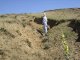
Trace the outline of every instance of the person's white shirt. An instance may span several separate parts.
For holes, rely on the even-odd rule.
[[[43,20],[42,24],[43,23],[44,34],[45,33],[47,33],[47,18],[45,13],[44,12]]]
[[[47,25],[47,18],[45,13],[44,12],[43,20],[43,24],[46,25]]]
[[[47,17],[45,15],[43,18],[43,23],[47,23]]]

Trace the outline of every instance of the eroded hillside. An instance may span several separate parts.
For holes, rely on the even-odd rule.
[[[80,21],[79,17],[80,13],[79,14],[80,10],[79,8],[75,8],[77,9],[65,9],[49,11],[45,11],[47,14],[48,20],[48,24],[50,28],[48,30],[48,36],[43,36],[43,32],[42,17],[42,13],[32,14],[12,14],[0,15],[0,60],[65,60],[68,58],[65,55],[66,55],[65,51],[66,51],[69,53],[68,57],[69,57],[69,60],[79,60],[80,58]],[[66,42],[67,46],[68,46],[67,50],[65,50],[64,44],[63,42]],[[63,37],[65,40],[63,41]],[[64,38],[63,36],[64,34]]]

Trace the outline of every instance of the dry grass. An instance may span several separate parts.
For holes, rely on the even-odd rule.
[[[50,27],[50,29],[48,31],[48,36],[45,37],[41,36],[43,35],[43,31],[42,18],[41,20],[42,16],[42,13],[28,14],[12,14],[0,15],[0,60],[66,60],[64,53],[64,51],[62,45],[61,39],[63,38],[61,38],[62,32],[61,32],[62,30],[65,36],[65,39],[68,45],[70,52],[69,51],[70,55],[70,60],[76,59],[74,60],[79,60],[80,56],[80,49],[79,51],[80,47],[79,45],[80,43],[80,39],[79,41],[78,39],[80,38],[80,24],[79,26],[80,20],[79,22],[80,18],[79,19],[80,12],[79,14],[80,10],[79,8],[75,8],[77,9],[65,9],[50,11],[46,11],[48,19],[48,23]],[[78,42],[76,41],[78,40]]]
[[[80,20],[79,15],[80,17],[80,9],[76,8],[77,9],[63,9],[59,10],[47,11],[46,14],[48,18],[48,19],[59,20],[68,20],[73,19]],[[35,17],[41,18],[43,15],[43,13],[38,13],[34,14],[30,14],[33,16],[37,16]]]

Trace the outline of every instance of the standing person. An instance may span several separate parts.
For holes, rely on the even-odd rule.
[[[47,32],[47,29],[48,25],[47,24],[47,20],[46,13],[43,13],[43,20],[42,20],[44,33],[46,36]]]

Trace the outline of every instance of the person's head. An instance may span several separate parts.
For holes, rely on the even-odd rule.
[[[46,13],[43,13],[43,16],[46,16]]]

